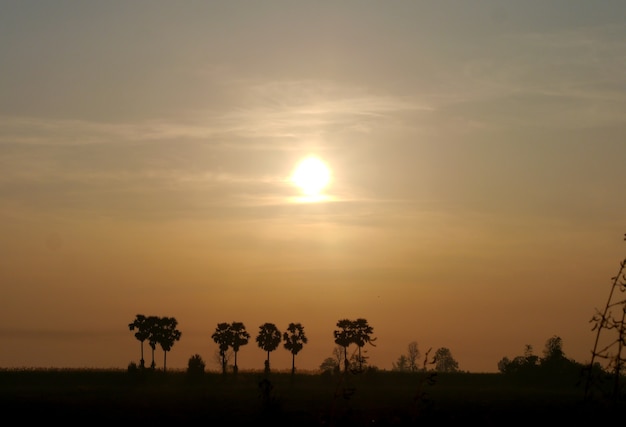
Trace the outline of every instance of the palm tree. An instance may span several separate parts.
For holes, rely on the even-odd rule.
[[[148,335],[149,346],[151,347],[151,357],[152,355],[151,369],[155,369],[156,366],[155,361],[154,353],[157,345],[159,341],[160,332],[159,317],[155,316],[150,316],[146,318],[146,327]]]
[[[158,342],[164,352],[164,366],[163,371],[166,372],[166,357],[168,350],[169,352],[176,341],[180,340],[182,334],[177,328],[177,320],[173,317],[164,317],[158,320],[159,329],[158,327]]]
[[[347,350],[349,345],[354,342],[353,337],[353,322],[348,319],[342,319],[337,322],[336,326],[340,329],[334,331],[335,343],[343,348],[344,358],[344,372],[347,372],[349,364],[347,354]]]
[[[352,323],[352,335],[353,341],[358,347],[358,355],[359,371],[362,371],[364,358],[362,357],[361,350],[364,345],[368,343],[373,346],[376,346],[372,343],[377,339],[369,337],[373,332],[373,328],[368,323],[366,319],[362,318],[359,318]]]
[[[265,362],[265,373],[270,373],[270,353],[276,349],[279,345],[281,341],[281,333],[278,329],[275,324],[271,323],[265,323],[259,327],[259,333],[256,339],[259,347],[267,352],[267,358]]]
[[[134,321],[128,325],[130,330],[130,331],[137,330],[137,331],[134,335],[140,342],[141,357],[140,362],[140,368],[145,368],[144,353],[144,341],[149,338],[149,333],[147,320],[146,316],[141,314],[137,314]]]
[[[212,333],[212,338],[219,347],[219,353],[221,358],[222,372],[224,374],[226,374],[227,354],[233,340],[232,335],[231,324],[224,322],[218,324],[213,335]]]
[[[245,325],[241,322],[233,322],[230,326],[231,331],[232,335],[231,336],[232,340],[230,344],[233,349],[234,355],[234,373],[238,374],[237,355],[239,350],[241,346],[248,344],[250,336],[246,330]]]
[[[308,341],[308,339],[305,334],[303,326],[299,323],[290,323],[287,329],[287,332],[283,333],[284,348],[288,350],[292,353],[292,377],[295,373],[295,357],[298,353]]]

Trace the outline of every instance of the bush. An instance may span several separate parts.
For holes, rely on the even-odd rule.
[[[191,356],[188,362],[188,366],[187,371],[188,375],[193,376],[200,376],[204,374],[206,365],[202,358],[199,354],[194,354],[196,355]]]

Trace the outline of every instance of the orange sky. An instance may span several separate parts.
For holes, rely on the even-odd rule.
[[[339,319],[364,317],[373,326],[377,347],[366,347],[371,364],[387,370],[414,340],[422,353],[447,346],[463,371],[496,372],[499,359],[521,355],[529,343],[540,356],[546,341],[555,335],[562,337],[565,355],[582,363],[590,358],[594,338],[589,320],[606,302],[613,278],[626,252],[623,185],[626,180],[626,91],[626,4],[618,2],[557,1],[553,2],[379,2],[303,3],[272,1],[253,3],[87,2],[12,2],[4,5],[1,17],[0,134],[0,367],[124,367],[139,359],[139,343],[128,329],[136,314],[176,317],[183,336],[168,355],[168,367],[184,368],[192,355],[201,354],[210,369],[219,369],[211,336],[218,322],[243,321],[253,338],[238,354],[239,369],[262,369],[265,353],[254,342],[259,326],[270,321],[284,331],[290,322],[301,322],[310,341],[296,358],[296,367],[312,370],[333,353],[333,332]],[[321,202],[301,203],[301,191],[289,180],[296,164],[310,154],[322,158],[331,169],[332,179]],[[281,347],[271,355],[273,369],[290,369],[292,355]]]

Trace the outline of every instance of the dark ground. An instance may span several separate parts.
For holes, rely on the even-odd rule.
[[[508,379],[500,374],[457,374],[439,375],[428,385],[425,374],[403,374],[381,372],[370,374],[325,376],[321,375],[298,375],[293,378],[288,374],[241,373],[235,377],[213,373],[190,379],[184,372],[164,374],[160,372],[136,373],[103,371],[0,371],[0,410],[4,419],[15,420],[10,424],[49,423],[71,425],[111,425],[120,423],[143,426],[218,425],[331,426],[414,426],[430,424],[471,423],[484,426],[584,423],[597,424],[623,418],[625,402],[598,396],[585,400],[584,387],[570,381],[525,383]]]

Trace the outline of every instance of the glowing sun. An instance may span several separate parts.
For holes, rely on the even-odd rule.
[[[326,164],[321,160],[315,157],[308,157],[301,161],[296,167],[290,180],[308,197],[315,197],[320,195],[324,189],[330,183],[331,175],[330,170]]]

